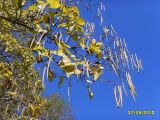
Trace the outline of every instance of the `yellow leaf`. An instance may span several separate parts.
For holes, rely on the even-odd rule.
[[[46,49],[42,46],[36,46],[32,49],[35,51],[46,51],[48,49]]]
[[[34,4],[30,6],[29,6],[28,10],[33,10],[31,11],[36,10],[37,10],[37,6],[38,5]]]
[[[16,92],[10,92],[9,90],[8,94],[15,97],[17,94]]]
[[[83,27],[81,25],[77,25],[76,28],[77,29],[79,33],[83,33],[84,31]]]
[[[100,75],[97,71],[94,75],[94,81],[96,81],[99,77]]]
[[[69,8],[69,10],[70,12],[79,13],[79,11],[77,7],[75,6],[73,6]]]
[[[89,95],[90,100],[92,100],[94,95],[91,90],[89,86],[87,86]]]
[[[67,9],[65,5],[63,5],[62,10],[63,14],[66,13],[67,13]]]
[[[83,50],[86,46],[85,39],[86,38],[81,38],[79,43]]]
[[[7,69],[7,73],[10,75],[12,75],[12,71],[11,71]]]
[[[94,38],[91,42],[89,49],[89,52],[94,53],[96,54],[99,59],[103,56],[102,55],[101,46],[104,45],[100,42],[97,42],[97,44],[95,39]]]
[[[47,1],[50,5],[50,7],[56,9],[60,7],[60,0],[47,0]]]
[[[62,41],[60,40],[59,40],[55,42],[60,46],[58,47],[67,48],[67,49],[71,47]]]
[[[86,24],[85,23],[84,19],[80,18],[79,17],[76,21],[78,24],[82,26]]]
[[[38,4],[42,6],[45,6],[46,4],[47,3],[42,0],[37,0]]]
[[[71,63],[69,65],[65,65],[62,67],[65,72],[69,73],[74,71],[75,70],[75,66]]]
[[[62,23],[61,25],[60,23],[58,27],[63,28],[67,26],[67,23]]]
[[[104,44],[101,42],[97,42],[96,45],[96,47],[100,47],[99,48]]]
[[[22,15],[23,16],[27,14],[29,12],[26,10],[22,10],[21,16]]]
[[[79,11],[78,7],[74,6],[72,8],[75,13],[79,13]]]

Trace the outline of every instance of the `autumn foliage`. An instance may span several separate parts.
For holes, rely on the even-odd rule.
[[[45,87],[44,83],[45,75],[50,82],[57,78],[59,79],[59,88],[65,80],[68,81],[68,98],[70,95],[70,88],[72,84],[71,80],[78,80],[84,84],[88,91],[90,99],[92,99],[94,95],[90,87],[98,81],[105,83],[108,80],[102,80],[101,76],[107,71],[113,72],[120,80],[113,80],[115,100],[118,107],[122,107],[122,93],[126,91],[124,83],[128,85],[131,94],[135,99],[136,92],[131,77],[131,72],[134,68],[139,72],[142,68],[141,62],[136,55],[129,52],[125,40],[121,39],[114,29],[112,25],[106,25],[102,26],[102,32],[98,40],[94,35],[95,23],[87,22],[80,16],[79,5],[81,3],[70,4],[65,1],[55,0],[0,0],[0,104],[1,102],[0,111],[1,109],[0,117],[3,119],[38,119],[42,118],[47,119],[47,114],[51,119],[51,113],[52,108],[59,109],[57,116],[52,116],[53,118],[60,119],[63,115],[65,109],[63,104],[58,102],[60,98],[56,97],[52,97],[54,101],[52,105],[49,98],[42,97],[41,94]],[[104,11],[104,7],[102,4],[97,14],[101,17],[101,23],[102,21],[101,11]],[[55,107],[55,102],[59,103],[59,107]]]

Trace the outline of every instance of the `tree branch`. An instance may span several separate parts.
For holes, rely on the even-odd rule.
[[[30,27],[25,24],[19,22],[15,20],[13,20],[11,19],[0,15],[0,19],[3,19],[14,24],[16,24],[24,27],[31,31],[36,31],[34,29]]]

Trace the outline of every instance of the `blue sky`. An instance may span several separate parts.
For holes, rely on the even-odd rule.
[[[118,109],[117,110],[113,94],[113,88],[110,84],[106,84],[98,83],[92,87],[92,89],[95,95],[94,99],[91,102],[88,97],[88,93],[85,86],[83,86],[75,81],[71,88],[71,101],[72,113],[76,120],[115,120],[119,119],[124,120],[156,120],[160,119],[160,84],[160,52],[159,54],[160,48],[160,0],[103,0],[106,7],[106,12],[104,15],[106,24],[112,24],[120,36],[125,38],[127,42],[130,51],[136,52],[143,62],[144,70],[139,74],[133,74],[133,80],[137,90],[136,104],[130,95],[126,97],[124,94],[123,104],[122,108]],[[54,92],[59,92],[67,101],[67,88],[64,84],[61,89],[57,89],[56,83],[49,84],[47,83],[47,89],[46,91],[48,95]],[[152,115],[128,115],[128,110],[155,110],[155,115],[151,116]],[[86,13],[86,11],[84,15],[83,9],[81,15],[86,19],[90,19],[88,15],[92,13]],[[109,72],[104,74],[109,75]],[[98,30],[101,28],[97,28]]]

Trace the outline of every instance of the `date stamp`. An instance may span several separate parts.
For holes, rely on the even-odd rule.
[[[128,110],[128,115],[154,115],[155,113],[155,111],[153,110]]]

